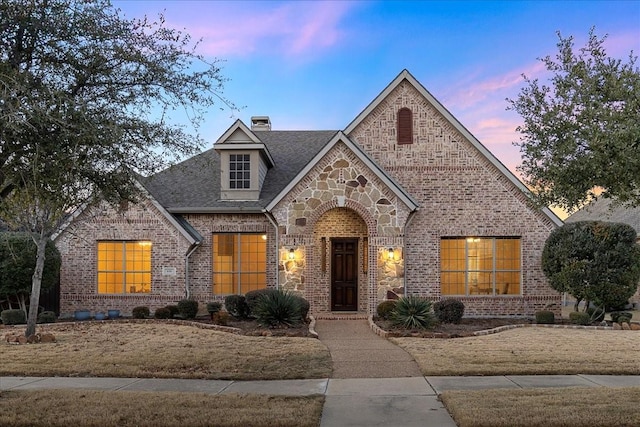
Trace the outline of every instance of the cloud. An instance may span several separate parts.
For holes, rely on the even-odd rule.
[[[211,3],[197,3],[207,8],[198,14],[184,12],[178,15],[166,13],[173,17],[170,25],[184,28],[196,39],[202,39],[199,52],[209,56],[244,57],[260,53],[289,56],[307,55],[339,44],[345,33],[341,28],[342,21],[355,5],[350,2],[301,2],[287,3],[263,2],[259,3],[247,2],[234,3],[213,2]]]

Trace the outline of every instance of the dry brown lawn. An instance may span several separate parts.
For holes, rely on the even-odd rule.
[[[57,339],[56,343],[21,345],[10,345],[3,340],[0,344],[0,376],[78,376],[184,378],[254,380],[323,378],[330,377],[332,363],[328,349],[319,340],[310,338],[270,337],[249,337],[189,326],[158,322],[144,323],[101,322],[79,322],[46,325],[37,327],[39,332],[52,332]],[[3,328],[3,335],[8,332],[24,332],[24,328]]]
[[[235,426],[239,427],[250,426],[264,427],[269,426],[296,426],[314,427],[319,425],[324,396],[291,397],[254,395],[211,395],[200,393],[127,392],[75,390],[44,390],[40,391],[5,391],[0,394],[0,426],[40,426],[44,427],[91,426],[101,427],[122,426]]]
[[[640,374],[640,364],[637,359],[640,352],[640,331],[630,331],[533,328],[520,328],[485,336],[451,339],[394,338],[390,339],[410,353],[418,363],[424,375],[481,375],[556,374],[620,374],[635,375]]]
[[[526,389],[518,390],[446,391],[440,397],[459,427],[572,427],[576,426],[607,427],[640,426],[640,387],[632,388],[601,388]]]

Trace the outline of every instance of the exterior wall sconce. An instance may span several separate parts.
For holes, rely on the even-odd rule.
[[[288,257],[289,260],[294,260],[295,258],[295,252],[293,248],[289,250]]]
[[[389,260],[393,260],[394,258],[394,250],[393,248],[389,248],[388,251],[388,258]]]

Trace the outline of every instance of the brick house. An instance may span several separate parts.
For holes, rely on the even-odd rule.
[[[67,315],[80,308],[96,311],[116,308],[127,314],[137,305],[147,305],[153,310],[189,296],[203,303],[232,294],[267,287],[278,287],[300,293],[310,301],[312,313],[346,312],[375,313],[378,302],[407,294],[423,295],[434,300],[451,296],[464,301],[467,315],[533,315],[537,310],[560,303],[560,295],[548,286],[539,263],[546,236],[562,222],[548,210],[536,210],[528,204],[527,188],[451,115],[408,71],[404,70],[342,131],[273,131],[268,116],[254,117],[249,125],[237,120],[216,142],[213,148],[142,181],[146,196],[142,202],[115,210],[105,205],[79,211],[55,240],[63,256],[61,275],[61,312]]]

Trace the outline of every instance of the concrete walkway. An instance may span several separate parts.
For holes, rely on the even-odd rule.
[[[294,380],[276,381],[244,381],[122,378],[14,377],[0,377],[0,390],[75,389],[87,389],[111,391],[152,391],[197,392],[213,394],[238,393],[249,393],[298,396],[324,394],[326,401],[320,425],[325,427],[348,426],[387,426],[391,425],[437,427],[454,427],[455,423],[437,399],[439,394],[448,390],[473,390],[503,388],[519,389],[541,387],[640,387],[640,376],[578,375],[541,375],[535,376],[427,377]]]
[[[332,378],[388,378],[417,377],[421,376],[421,372],[416,362],[407,352],[389,341],[376,335],[371,329],[367,320],[325,320],[321,319],[316,322],[315,329],[318,334],[320,341],[328,347],[333,363]]]

